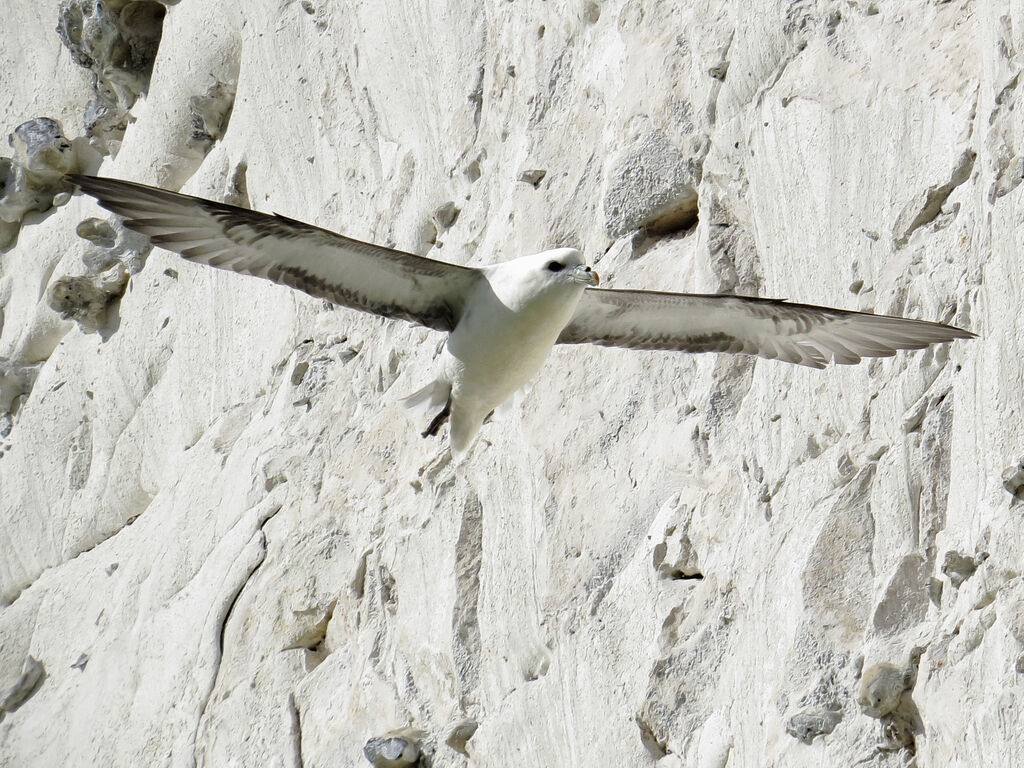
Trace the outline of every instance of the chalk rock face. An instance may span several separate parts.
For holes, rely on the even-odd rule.
[[[338,308],[280,286],[192,264],[134,238],[88,198],[29,194],[6,223],[0,267],[0,766],[323,766],[418,763],[436,766],[625,766],[1020,765],[1024,745],[1019,719],[1024,661],[1021,493],[1024,314],[1024,165],[1024,13],[967,1],[682,3],[629,0],[332,0],[145,3],[42,0],[7,4],[0,30],[0,137],[31,123],[0,165],[11,179],[38,144],[48,184],[56,167],[132,179],[267,211],[460,264],[486,264],[561,245],[581,248],[609,286],[702,292],[731,291],[950,322],[979,333],[979,339],[823,372],[753,358],[559,347],[519,406],[489,422],[465,463],[452,466],[442,439],[422,439],[396,402],[432,378],[440,334]],[[900,684],[873,704],[879,670],[897,670]]]

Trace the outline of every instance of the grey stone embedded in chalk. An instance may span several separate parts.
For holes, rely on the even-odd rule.
[[[86,108],[84,126],[87,135],[94,136],[110,151],[121,138],[129,120],[128,113],[138,96],[146,92],[160,41],[165,10],[164,5],[158,2],[101,3],[94,0],[64,0],[59,8],[56,32],[75,62],[93,73],[93,96]]]
[[[75,320],[85,332],[96,331],[105,324],[106,308],[110,295],[100,287],[95,279],[85,276],[63,276],[54,281],[47,290],[46,298],[47,304],[63,318]]]
[[[409,728],[401,728],[387,733],[379,737],[372,738],[366,742],[363,751],[367,760],[377,768],[401,768],[414,765],[420,758],[420,744],[425,733],[419,729]]]
[[[870,666],[863,673],[858,703],[863,713],[879,721],[879,730],[882,740],[879,749],[886,751],[906,750],[909,755],[916,751],[916,737],[924,731],[920,713],[911,696],[917,681],[918,668],[925,649],[919,646],[911,650],[907,664],[901,668],[889,663],[881,663]]]
[[[103,81],[119,89],[131,92],[136,96],[144,91],[148,83],[159,44],[165,10],[162,4],[157,2],[133,2],[122,4],[96,2],[92,0],[63,0],[58,15],[57,34],[77,64],[92,71]]]
[[[42,363],[23,363],[0,356],[0,413],[5,413],[17,410],[17,403],[18,399],[30,392],[36,376]]]
[[[91,217],[80,222],[76,228],[76,234],[84,239],[88,240],[94,244],[108,248],[113,246],[116,241],[116,234],[110,223],[105,220],[95,217]]]
[[[1020,501],[1024,500],[1024,457],[1017,464],[1006,468],[1002,473],[1002,478],[1003,486],[1013,497],[1015,501]]]
[[[6,224],[0,231],[0,248],[6,248],[16,240],[23,220],[28,213],[46,211],[52,207],[56,196],[68,189],[62,178],[64,173],[75,170],[77,164],[76,153],[72,143],[64,136],[63,129],[59,122],[50,118],[40,117],[22,123],[9,135],[8,142],[14,151],[13,158],[0,158],[0,219]]]
[[[862,712],[870,717],[881,718],[895,710],[904,692],[908,688],[909,680],[905,669],[888,663],[879,663],[868,668],[863,674],[858,702]]]
[[[51,175],[64,173],[74,170],[75,162],[72,144],[65,136],[61,124],[52,118],[40,117],[19,124],[7,140],[15,153],[14,158],[16,163],[27,170]]]
[[[23,665],[21,674],[17,681],[0,696],[0,711],[13,712],[32,696],[44,678],[45,670],[41,662],[29,655]]]
[[[190,97],[189,106],[191,125],[191,132],[188,142],[190,147],[205,155],[217,140],[223,137],[228,125],[233,107],[236,88],[234,84],[227,84],[215,78],[204,94]]]
[[[686,154],[671,142],[663,131],[654,130],[639,138],[614,161],[608,173],[608,184],[604,198],[605,228],[608,235],[615,238],[635,229],[645,228],[653,232],[669,232],[688,227],[696,220],[698,205],[697,188],[701,180],[701,153]]]
[[[474,720],[467,719],[460,721],[452,726],[446,739],[446,744],[456,751],[468,757],[469,756],[467,745],[477,731],[479,724]]]
[[[518,179],[521,182],[529,184],[536,188],[546,176],[547,172],[545,169],[527,169],[520,172]]]
[[[941,570],[950,580],[953,587],[958,588],[969,578],[974,574],[980,564],[989,556],[985,551],[974,556],[965,555],[955,550],[948,550],[944,556]]]
[[[862,712],[870,717],[879,719],[902,716],[900,711],[915,710],[909,696],[916,684],[919,664],[926,648],[916,645],[910,652],[907,664],[901,667],[885,662],[875,664],[865,669],[862,675],[858,703]]]
[[[805,744],[811,744],[816,737],[830,734],[842,719],[842,712],[837,710],[819,709],[807,709],[796,714],[787,721],[786,729],[787,733]]]
[[[439,231],[448,229],[453,225],[458,217],[460,210],[453,201],[449,201],[435,209],[432,215],[432,219],[436,224]]]
[[[98,332],[107,327],[109,320],[108,307],[123,295],[130,277],[141,270],[152,247],[148,238],[128,230],[116,218],[113,224],[96,218],[82,220],[76,228],[76,233],[97,246],[86,251],[82,258],[87,273],[83,275],[64,275],[54,280],[47,289],[46,298],[48,305],[64,318],[73,320],[78,323],[83,332]]]

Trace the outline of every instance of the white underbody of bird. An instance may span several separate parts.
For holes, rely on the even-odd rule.
[[[302,222],[127,181],[72,174],[67,179],[123,219],[126,227],[149,236],[153,243],[194,261],[283,284],[342,306],[417,323],[449,334],[434,381],[402,401],[405,406],[431,418],[423,435],[435,435],[446,419],[450,419],[450,446],[457,459],[467,452],[486,417],[539,371],[555,343],[583,343],[651,350],[744,353],[821,369],[831,361],[850,365],[866,357],[892,356],[900,349],[920,349],[933,344],[974,337],[970,332],[945,324],[753,297],[596,288],[599,279],[576,248],[562,248],[483,267],[460,266],[356,240]]]

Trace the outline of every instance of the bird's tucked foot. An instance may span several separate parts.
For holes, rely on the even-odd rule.
[[[424,438],[431,436],[436,436],[440,428],[448,419],[451,413],[451,400],[449,396],[444,407],[432,420],[425,431],[420,434]]]

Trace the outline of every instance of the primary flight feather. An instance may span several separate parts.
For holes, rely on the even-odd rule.
[[[109,210],[124,217],[125,226],[149,236],[152,242],[192,261],[268,279],[347,307],[412,322],[449,333],[436,380],[404,400],[404,405],[433,415],[424,435],[433,434],[450,417],[450,442],[454,455],[465,453],[487,415],[536,374],[555,343],[588,343],[637,349],[744,353],[822,369],[830,361],[848,364],[975,335],[965,330],[937,323],[759,298],[596,288],[599,279],[574,248],[557,249],[486,267],[464,267],[348,238],[306,223],[126,181],[72,174],[66,177]]]

